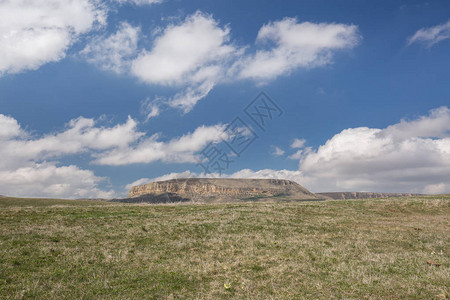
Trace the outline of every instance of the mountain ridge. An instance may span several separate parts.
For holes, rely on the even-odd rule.
[[[154,182],[147,184],[135,186],[131,188],[127,199],[131,199],[148,195],[152,195],[157,196],[161,194],[177,195],[184,199],[190,199],[194,201],[203,201],[215,199],[219,201],[246,199],[267,199],[276,197],[281,199],[292,200],[323,200],[324,198],[316,195],[297,183],[292,181],[281,179],[252,179],[218,178],[189,178],[185,179],[176,179]]]

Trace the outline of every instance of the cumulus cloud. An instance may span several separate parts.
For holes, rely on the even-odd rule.
[[[408,39],[408,45],[415,43],[423,43],[430,47],[439,42],[450,38],[450,20],[446,22],[446,23],[427,28],[423,28],[417,31],[413,36]]]
[[[0,148],[0,182],[0,190],[2,194],[15,196],[36,197],[93,198],[108,198],[114,195],[113,190],[105,191],[98,188],[98,184],[106,179],[95,176],[93,172],[81,169],[75,166],[57,166],[55,162],[38,162],[44,153],[60,154],[74,151],[73,144],[68,145],[68,149],[64,149],[66,142],[70,142],[69,135],[78,135],[78,140],[90,139],[86,136],[80,136],[80,132],[72,129],[79,126],[75,124],[65,133],[58,135],[60,140],[48,136],[41,139],[32,139],[28,133],[22,130],[18,122],[13,118],[0,114],[0,140],[2,144]],[[95,134],[99,137],[106,138],[104,134]]]
[[[448,137],[450,134],[450,115],[448,107],[442,107],[440,108],[431,110],[429,115],[420,117],[415,120],[402,120],[398,123],[387,127],[382,133],[383,136],[390,136],[397,140],[402,140],[415,137],[424,138],[428,137],[437,138]]]
[[[98,188],[98,184],[106,179],[104,178],[95,176],[93,172],[89,170],[83,170],[74,165],[64,166],[57,166],[53,163],[46,162],[41,164],[33,163],[27,163],[27,165],[13,170],[4,170],[0,169],[0,190],[2,194],[20,197],[55,197],[75,199],[76,198],[111,198],[115,196],[114,190],[105,191]]]
[[[70,121],[64,131],[45,135],[39,138],[33,138],[24,133],[15,119],[0,114],[0,124],[7,124],[0,133],[0,138],[3,138],[0,154],[4,159],[0,161],[0,167],[16,167],[23,161],[41,161],[79,153],[87,153],[95,158],[93,163],[104,165],[124,165],[136,163],[148,163],[158,160],[169,162],[196,162],[194,154],[211,142],[219,142],[228,137],[224,132],[226,126],[221,124],[210,126],[200,126],[190,133],[164,141],[160,140],[161,134],[157,133],[147,137],[145,133],[137,130],[137,122],[129,116],[125,123],[109,127],[98,126],[98,121],[81,117]]]
[[[433,110],[427,115],[411,121],[402,120],[398,123],[383,129],[362,127],[346,129],[334,136],[323,145],[300,160],[300,168],[307,186],[316,191],[375,191],[398,192],[428,192],[433,191],[450,192],[450,139],[449,135],[450,123],[450,111],[446,106]]]
[[[24,133],[21,129],[19,123],[14,118],[0,114],[0,141],[6,139],[6,140],[10,138],[16,137],[23,134]]]
[[[152,49],[142,51],[132,63],[131,72],[134,76],[147,83],[175,87],[181,89],[175,96],[168,98],[164,104],[189,112],[197,102],[207,96],[215,85],[225,82],[246,79],[253,79],[259,82],[270,80],[298,68],[313,68],[331,63],[334,52],[340,50],[354,48],[361,38],[355,25],[317,23],[299,23],[296,19],[288,18],[265,25],[260,29],[257,39],[257,44],[261,45],[270,44],[268,48],[257,50],[254,54],[246,53],[247,47],[237,47],[231,40],[230,27],[221,25],[211,16],[200,12],[190,15],[180,24],[170,25],[161,31],[160,35],[156,37]]]
[[[149,51],[143,51],[135,61],[133,61],[132,70],[133,74],[144,81],[151,83],[156,83],[166,85],[181,85],[186,83],[190,83],[194,84],[203,82],[212,76],[216,77],[220,71],[220,64],[236,51],[235,47],[229,43],[229,38],[230,29],[226,27],[222,29],[215,20],[209,15],[198,12],[188,17],[182,24],[168,26],[154,42],[153,48]]]
[[[7,139],[3,141],[0,150],[0,156],[5,159],[0,160],[0,167],[14,167],[25,161],[39,161],[47,159],[52,159],[66,155],[81,153],[90,150],[104,150],[112,148],[124,148],[145,134],[135,130],[137,123],[132,118],[128,118],[127,122],[110,128],[96,127],[96,120],[80,117],[69,122],[66,129],[60,133],[49,134],[39,138],[20,138],[20,134],[24,134],[17,123],[17,127],[10,127],[10,132]],[[5,122],[5,120],[11,122],[11,118],[0,114],[0,124]]]
[[[110,70],[116,73],[122,73],[128,71],[131,60],[137,52],[138,39],[140,31],[140,27],[134,27],[126,22],[122,22],[119,26],[117,32],[107,37],[103,36],[93,38],[91,42],[81,51],[81,55],[85,57],[87,61],[96,65],[105,70]]]
[[[222,27],[209,15],[199,12],[192,15],[187,17],[181,24],[171,25],[165,28],[155,40],[151,50],[145,50],[132,62],[131,73],[143,81],[152,84],[177,87],[183,90],[168,101],[170,106],[178,107],[187,112],[194,106],[196,102],[205,97],[216,83],[223,78],[227,63],[234,57],[242,52],[230,42],[230,28]]]
[[[0,191],[4,194],[16,196],[25,196],[58,197],[73,198],[90,197],[99,198],[110,197],[115,193],[111,191],[104,191],[98,188],[98,184],[107,179],[95,176],[93,172],[88,170],[83,170],[74,165],[62,166],[53,160],[64,156],[94,151],[102,151],[113,148],[123,148],[140,138],[144,134],[136,130],[137,123],[129,117],[126,123],[110,127],[100,127],[95,120],[81,117],[70,121],[63,131],[45,135],[41,137],[34,137],[21,128],[20,124],[14,118],[0,114],[0,138],[1,142],[0,153]]]
[[[247,47],[240,47],[232,42],[229,25],[222,26],[210,15],[198,11],[180,22],[171,24],[161,29],[155,38],[150,49],[138,49],[140,29],[122,21],[117,31],[109,36],[101,36],[93,37],[80,53],[87,61],[112,72],[131,74],[146,83],[171,87],[179,90],[175,95],[153,105],[153,117],[161,111],[161,105],[177,108],[187,113],[218,84],[231,81],[250,78],[259,82],[266,81],[301,67],[309,68],[331,63],[334,51],[355,47],[359,40],[357,27],[353,25],[299,22],[295,19],[289,18],[263,25],[257,36],[257,44],[263,46],[270,45],[251,53],[246,53]],[[89,32],[97,25],[106,25],[106,6],[103,2],[95,0],[4,0],[0,4],[0,76],[9,73],[16,73],[26,70],[34,70],[49,62],[55,62],[64,58],[68,49],[81,35]],[[163,2],[159,0],[115,0],[121,4],[128,3],[141,5]]]
[[[263,26],[259,31],[257,38],[257,43],[261,45],[269,44],[268,49],[263,49],[259,50],[252,56],[246,57],[239,62],[241,65],[240,78],[249,78],[260,81],[266,81],[290,72],[298,68],[311,68],[325,65],[331,63],[334,52],[343,49],[350,49],[356,46],[360,40],[360,36],[356,25],[320,23],[312,23],[308,22],[298,23],[298,20],[294,18],[284,18],[283,20],[269,23]]]
[[[138,49],[138,40],[140,28],[133,27],[127,23],[122,23],[118,31],[110,36],[96,37],[81,53],[91,62],[106,70],[129,73],[145,83],[173,88],[179,90],[174,96],[165,98],[155,97],[159,100],[151,104],[151,117],[160,113],[163,106],[180,109],[185,113],[189,112],[201,99],[205,98],[217,84],[250,78],[261,84],[298,68],[312,68],[331,63],[334,52],[355,47],[361,38],[355,25],[318,23],[298,23],[297,19],[289,18],[266,24],[259,31],[256,42],[262,47],[254,53],[248,51],[250,47],[236,45],[231,38],[231,31],[228,25],[222,26],[211,15],[198,11],[179,22],[170,24],[152,33],[153,41],[150,49]]]
[[[117,148],[98,154],[94,163],[102,165],[125,165],[139,163],[148,163],[160,160],[159,161],[180,163],[189,162],[193,163],[197,162],[195,153],[202,149],[208,144],[212,142],[219,142],[225,138],[224,129],[225,131],[225,125],[216,125],[212,126],[201,126],[191,133],[186,134],[180,137],[174,138],[167,142],[159,141],[160,135],[155,134],[148,138],[142,140],[135,144],[122,148]]]
[[[106,18],[106,12],[96,1],[86,0],[6,0],[0,2],[0,47],[0,76],[9,73],[16,73],[26,70],[34,70],[47,63],[58,61],[65,57],[66,51],[79,35],[91,31],[96,24],[105,24]]]

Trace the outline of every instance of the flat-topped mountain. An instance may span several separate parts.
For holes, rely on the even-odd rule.
[[[379,198],[413,196],[418,194],[400,193],[345,192],[313,193],[297,183],[289,180],[277,179],[247,179],[225,178],[185,178],[154,182],[147,184],[135,186],[131,188],[128,198],[124,199],[116,199],[111,201],[131,203],[141,202],[154,203],[189,202],[221,202],[255,200],[263,201],[266,200],[285,200],[289,201],[320,200],[328,200],[333,199],[338,200]]]
[[[160,199],[163,194],[169,197],[175,196],[184,199],[188,199],[194,201],[204,201],[213,200],[217,201],[238,200],[257,198],[260,199],[277,197],[277,198],[289,200],[319,200],[325,197],[319,197],[293,181],[278,179],[256,179],[192,178],[186,179],[174,179],[165,181],[161,181],[132,187],[128,197],[131,202],[133,198],[143,197],[150,198],[159,197]]]

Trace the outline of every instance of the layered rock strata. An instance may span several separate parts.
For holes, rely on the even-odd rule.
[[[226,179],[204,178],[191,178],[187,179],[176,179],[151,183],[132,187],[128,198],[134,198],[149,194],[156,195],[167,193],[177,195],[183,198],[188,198],[193,200],[212,197],[228,199],[246,199],[254,197],[260,198],[281,197],[285,197],[300,200],[317,200],[320,198],[295,182],[287,180],[275,179]]]

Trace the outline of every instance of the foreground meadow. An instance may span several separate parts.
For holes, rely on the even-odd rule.
[[[405,299],[449,299],[450,271],[450,196],[442,196],[365,200],[283,203],[268,203],[153,205],[60,200],[0,198],[0,299],[231,299],[302,299],[306,298]]]

